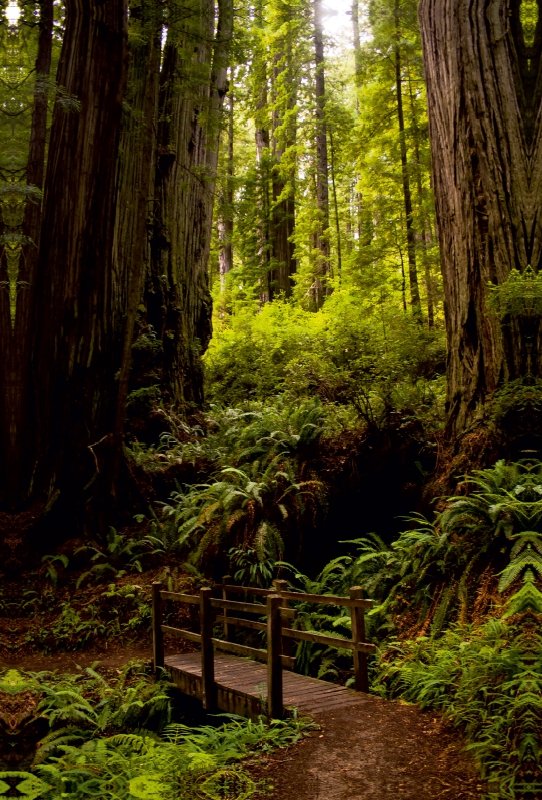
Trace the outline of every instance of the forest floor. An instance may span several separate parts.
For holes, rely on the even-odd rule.
[[[395,800],[472,800],[480,798],[485,788],[458,734],[433,713],[422,712],[416,707],[371,696],[366,704],[313,717],[322,729],[285,751],[279,751],[253,768],[253,776],[267,787],[266,793],[259,794],[257,800]]]
[[[363,704],[313,716],[319,728],[309,736],[286,750],[277,751],[269,756],[257,756],[246,764],[253,777],[264,789],[253,800],[381,800],[478,800],[485,789],[460,736],[437,715],[400,702],[390,702],[374,696],[368,696]],[[141,644],[128,648],[109,644],[107,651],[96,649],[50,655],[28,654],[13,661],[0,659],[0,668],[15,668],[26,671],[44,671],[73,672],[99,661],[100,670],[118,670],[130,660],[150,661],[151,648]]]

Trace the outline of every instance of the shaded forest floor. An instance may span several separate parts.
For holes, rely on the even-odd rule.
[[[285,750],[279,750],[270,755],[260,754],[245,761],[245,767],[260,788],[254,800],[360,800],[394,800],[399,797],[408,800],[436,800],[441,797],[457,800],[478,800],[486,788],[480,780],[473,761],[465,751],[465,742],[437,713],[420,711],[416,706],[384,700],[369,694],[363,704],[313,716],[319,727],[311,735]],[[128,647],[109,643],[106,651],[97,647],[75,652],[44,655],[33,653],[0,662],[0,668],[15,668],[31,672],[54,671],[61,673],[74,673],[99,661],[99,671],[114,674],[132,659],[149,663],[151,656],[151,647],[143,642]]]
[[[366,704],[314,717],[322,729],[283,752],[278,752],[253,768],[253,775],[267,787],[266,793],[258,794],[258,800],[394,800],[436,800],[441,797],[456,800],[472,800],[480,797],[485,788],[458,734],[433,713],[420,711],[417,707],[369,696]]]

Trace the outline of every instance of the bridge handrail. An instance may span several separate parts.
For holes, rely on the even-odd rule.
[[[283,712],[282,667],[293,668],[295,660],[290,653],[289,645],[291,640],[308,641],[339,649],[352,650],[354,661],[355,687],[358,691],[368,692],[367,655],[375,651],[375,646],[365,642],[364,610],[372,607],[372,601],[363,599],[363,590],[359,587],[351,587],[350,597],[343,597],[287,591],[287,581],[276,580],[274,590],[267,590],[256,587],[240,587],[227,583],[231,578],[227,575],[221,584],[222,598],[212,598],[213,589],[201,589],[199,596],[164,590],[161,582],[153,582],[153,653],[155,670],[164,666],[163,634],[170,635],[200,644],[202,661],[201,692],[204,708],[213,709],[216,690],[214,675],[214,649],[249,657],[267,664],[268,712],[271,717],[281,717]],[[289,627],[289,621],[297,615],[297,609],[288,607],[291,601],[309,602],[327,605],[337,605],[350,608],[352,623],[352,639],[329,636],[311,631],[296,630]],[[199,606],[201,634],[163,624],[163,603],[166,599]],[[228,641],[230,625],[244,627],[267,632],[267,649],[255,648]],[[227,600],[227,592],[265,596],[266,603],[251,603]],[[228,615],[227,610],[267,617],[265,622],[258,622]],[[213,638],[213,627],[216,620],[224,625],[224,639]],[[222,610],[222,616],[216,616],[216,609]]]

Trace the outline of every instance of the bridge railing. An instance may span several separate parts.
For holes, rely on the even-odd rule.
[[[368,692],[367,655],[375,651],[375,646],[366,642],[364,611],[372,606],[372,601],[363,598],[361,587],[351,587],[349,598],[287,591],[287,581],[275,581],[274,589],[239,586],[228,583],[231,578],[226,576],[219,588],[222,598],[213,597],[213,589],[201,589],[198,596],[164,590],[161,582],[153,583],[153,654],[155,671],[164,666],[164,634],[201,645],[201,697],[204,708],[212,709],[215,704],[214,649],[250,658],[267,664],[267,710],[270,717],[279,718],[283,715],[283,668],[293,668],[296,660],[290,654],[290,642],[295,641],[307,641],[353,652],[356,691]],[[289,627],[290,621],[296,617],[297,609],[289,607],[291,601],[348,607],[351,611],[352,639],[328,636],[316,632],[299,630]],[[175,601],[199,606],[200,634],[163,624],[163,601]],[[267,648],[255,648],[228,641],[231,626],[266,632]],[[227,597],[233,594],[265,598],[266,603],[231,600]],[[213,638],[214,622],[223,623],[224,639]],[[260,620],[253,620],[234,616],[230,613],[257,615]],[[266,622],[259,621],[264,617]]]

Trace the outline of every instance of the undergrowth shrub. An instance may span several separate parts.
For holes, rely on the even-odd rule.
[[[542,615],[532,615],[512,621],[491,618],[484,624],[454,624],[440,638],[427,637],[390,644],[378,666],[378,678],[372,688],[387,697],[399,696],[408,701],[419,703],[422,708],[437,708],[456,726],[463,729],[468,739],[468,749],[475,758],[483,777],[488,780],[491,800],[538,797],[542,789],[542,767],[540,761],[542,742],[542,639],[539,632]]]
[[[139,665],[132,664],[124,668],[118,680],[111,683],[91,668],[73,676],[56,676],[50,673],[22,674],[13,670],[0,677],[0,690],[20,698],[27,710],[33,706],[34,717],[47,720],[51,731],[39,742],[33,765],[26,771],[0,772],[0,792],[47,800],[99,798],[106,800],[193,800],[197,797],[227,797],[233,800],[247,800],[258,788],[243,768],[243,760],[250,756],[267,753],[298,741],[313,724],[296,717],[287,721],[253,722],[223,715],[217,726],[207,725],[192,727],[172,720],[171,684],[165,680],[154,682]],[[15,729],[11,736],[17,736],[21,732]]]
[[[419,380],[431,381],[444,372],[445,355],[443,331],[424,329],[408,316],[390,309],[382,309],[380,320],[375,319],[373,307],[364,309],[363,293],[351,288],[346,293],[338,289],[326,301],[322,309],[315,314],[289,302],[277,300],[261,307],[256,303],[237,308],[235,314],[216,320],[214,335],[204,361],[209,400],[236,405],[249,398],[265,400],[283,389],[301,397],[316,394],[326,401],[349,403],[361,397],[360,411],[372,397],[372,414],[384,402],[401,405],[401,395],[408,394],[407,386],[415,386]],[[433,394],[425,411],[441,419],[443,411],[442,388]],[[438,407],[431,412],[429,405]]]

